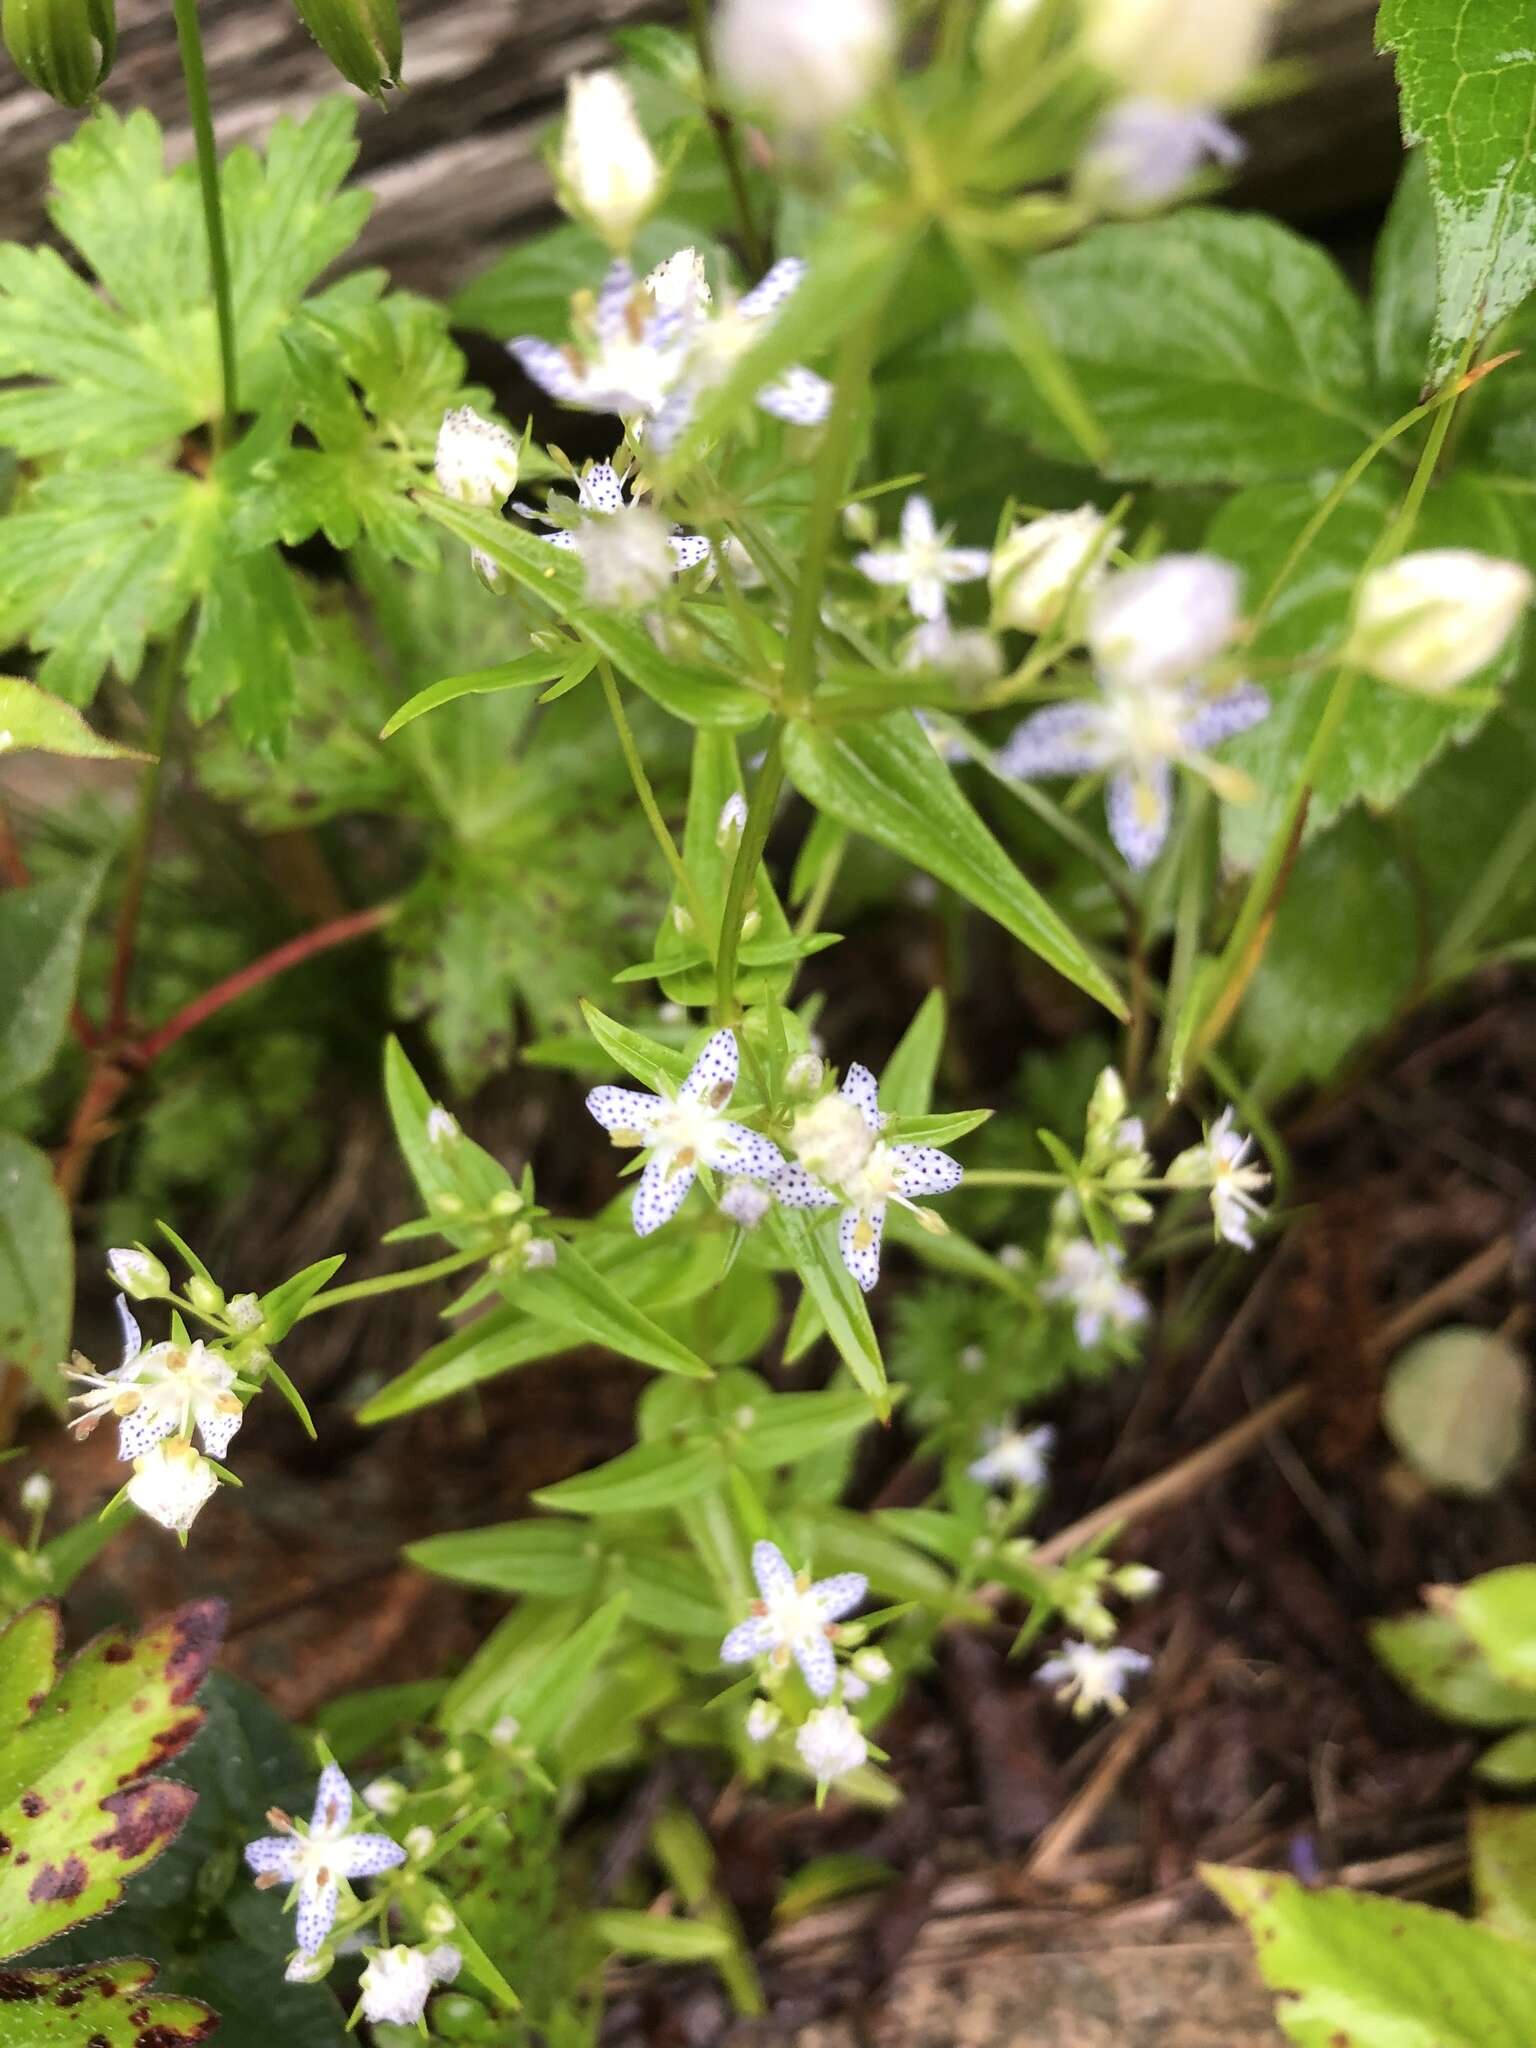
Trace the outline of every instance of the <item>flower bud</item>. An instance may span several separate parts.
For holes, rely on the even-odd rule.
[[[723,851],[734,851],[740,844],[747,821],[747,806],[745,798],[740,791],[732,793],[722,808],[717,825],[715,837],[717,847]]]
[[[897,18],[890,0],[724,0],[715,21],[715,52],[720,74],[730,92],[776,125],[798,136],[812,135],[852,116],[892,67],[897,43]]]
[[[519,447],[509,431],[465,406],[445,412],[436,444],[435,473],[439,489],[447,496],[465,504],[485,508],[500,508],[516,487],[519,470]]]
[[[745,1179],[733,1179],[720,1195],[720,1211],[730,1220],[746,1231],[757,1228],[772,1207],[773,1199],[768,1187]]]
[[[405,1833],[404,1846],[409,1857],[415,1861],[422,1861],[431,1853],[436,1843],[436,1835],[430,1827],[423,1824],[414,1826]]]
[[[802,1759],[820,1785],[828,1784],[838,1777],[861,1767],[868,1757],[868,1745],[855,1718],[841,1704],[818,1707],[809,1715],[797,1734],[796,1747]]]
[[[825,1063],[818,1053],[808,1051],[799,1054],[789,1062],[785,1075],[785,1087],[791,1095],[803,1098],[813,1097],[822,1087],[825,1076]]]
[[[1112,1576],[1112,1584],[1123,1597],[1133,1600],[1145,1599],[1157,1592],[1162,1582],[1162,1574],[1153,1568],[1136,1562],[1119,1567]]]
[[[615,71],[602,70],[570,78],[567,89],[567,114],[559,164],[564,200],[571,211],[587,220],[617,254],[628,251],[637,228],[654,206],[661,184],[660,168],[638,120],[629,87]]]
[[[547,1269],[557,1264],[558,1248],[555,1240],[535,1237],[529,1239],[522,1251],[522,1262],[524,1270],[530,1272]]]
[[[1433,694],[1450,690],[1488,665],[1503,648],[1532,597],[1533,578],[1521,565],[1463,548],[1415,552],[1369,574],[1362,583],[1346,656],[1375,677],[1407,689]]]
[[[588,519],[576,532],[575,549],[584,571],[586,600],[602,609],[635,610],[656,604],[670,587],[676,568],[664,521],[646,505],[629,504],[608,516]]]
[[[31,1514],[40,1516],[46,1513],[53,1499],[53,1483],[47,1475],[42,1473],[33,1473],[28,1476],[20,1488],[20,1501],[24,1510]]]
[[[876,1139],[858,1106],[841,1094],[830,1094],[796,1115],[790,1139],[797,1158],[811,1175],[836,1187],[852,1179],[868,1162]]]
[[[401,29],[395,0],[294,0],[295,11],[335,68],[350,84],[376,98],[399,83],[403,54]]]
[[[994,625],[1036,634],[1051,632],[1062,624],[1068,609],[1081,610],[1105,578],[1110,554],[1122,536],[1094,506],[1085,504],[1073,511],[1051,513],[1016,526],[993,555],[989,576]]]
[[[1209,554],[1175,554],[1108,578],[1092,604],[1086,632],[1090,648],[1104,679],[1114,687],[1135,690],[1171,687],[1191,680],[1228,646],[1239,622],[1240,574],[1232,564]]]
[[[758,1698],[753,1703],[746,1716],[745,1729],[749,1739],[755,1743],[765,1742],[777,1731],[782,1719],[781,1710],[766,1699]]]
[[[454,1932],[457,1925],[456,1917],[451,1907],[444,1901],[438,1900],[430,1904],[422,1916],[422,1926],[426,1933],[440,1939]]]
[[[883,1650],[871,1646],[857,1652],[852,1659],[852,1668],[865,1683],[871,1685],[882,1684],[893,1676],[893,1667]]]
[[[218,1316],[223,1314],[225,1309],[225,1297],[223,1289],[210,1279],[200,1275],[194,1275],[187,1284],[187,1298],[192,1307],[201,1314],[207,1316]]]
[[[107,77],[115,57],[116,27],[113,0],[4,0],[0,13],[0,30],[13,61],[30,83],[61,103],[75,108],[84,105]]]
[[[107,1261],[109,1274],[114,1284],[133,1300],[150,1300],[162,1297],[170,1292],[170,1278],[167,1268],[160,1260],[140,1247],[110,1249]]]
[[[1123,91],[1188,107],[1211,108],[1227,104],[1248,80],[1263,58],[1278,0],[1082,0],[1082,44],[1085,55]]]
[[[386,1818],[397,1814],[401,1809],[407,1796],[406,1787],[398,1780],[387,1777],[380,1777],[370,1782],[361,1793],[363,1803],[372,1811]]]
[[[461,1135],[461,1127],[453,1114],[440,1104],[434,1104],[427,1116],[425,1127],[427,1139],[435,1150],[443,1150],[455,1143]]]

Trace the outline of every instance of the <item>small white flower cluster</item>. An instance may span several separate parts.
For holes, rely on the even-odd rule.
[[[1250,1252],[1254,1247],[1250,1220],[1262,1216],[1261,1194],[1269,1187],[1271,1175],[1250,1157],[1254,1141],[1234,1130],[1234,1110],[1229,1104],[1200,1143],[1180,1154],[1170,1165],[1165,1180],[1174,1188],[1208,1188],[1217,1238]]]
[[[314,1807],[308,1827],[275,1808],[266,1816],[277,1832],[246,1844],[243,1857],[261,1890],[285,1883],[292,1887],[286,1904],[296,1907],[297,1969],[289,1969],[302,1982],[324,1972],[314,1964],[336,1920],[343,1888],[350,1880],[377,1875],[403,1864],[407,1851],[385,1834],[351,1831],[353,1796],[349,1781],[335,1764],[326,1764],[321,1773]]]
[[[123,1334],[123,1357],[118,1367],[100,1373],[77,1353],[65,1376],[86,1388],[70,1400],[81,1412],[70,1425],[76,1438],[85,1439],[108,1417],[118,1421],[118,1458],[133,1465],[133,1475],[123,1491],[134,1506],[184,1541],[195,1517],[220,1484],[215,1460],[224,1458],[245,1417],[243,1400],[253,1389],[218,1348],[202,1340],[161,1342],[146,1348],[138,1323],[121,1297],[117,1306]],[[153,1266],[168,1286],[164,1268],[144,1254],[118,1250],[109,1256],[114,1277],[131,1276],[142,1299],[154,1284]],[[227,1305],[231,1322],[240,1323],[242,1309],[256,1304],[242,1297]]]
[[[702,1165],[730,1177],[719,1200],[723,1213],[745,1230],[759,1226],[774,1202],[790,1208],[840,1208],[839,1245],[846,1268],[866,1292],[878,1283],[884,1222],[889,1202],[907,1208],[931,1234],[943,1234],[943,1221],[912,1198],[958,1187],[963,1169],[948,1155],[930,1146],[886,1143],[875,1078],[863,1065],[852,1064],[838,1093],[822,1097],[796,1113],[788,1138],[795,1157],[788,1162],[775,1142],[724,1116],[738,1080],[739,1052],[731,1030],[714,1033],[673,1098],[612,1086],[597,1087],[586,1096],[588,1110],[618,1145],[644,1149],[649,1156],[634,1197],[632,1213],[636,1234],[647,1236],[676,1214]]]
[[[862,1573],[843,1573],[814,1583],[804,1571],[796,1575],[777,1546],[765,1540],[754,1544],[751,1567],[760,1595],[747,1618],[730,1631],[721,1645],[721,1661],[731,1665],[763,1660],[765,1683],[775,1692],[794,1663],[817,1704],[803,1719],[795,1735],[796,1750],[821,1789],[864,1764],[869,1756],[868,1740],[850,1706],[867,1696],[871,1686],[891,1678],[892,1668],[882,1652],[871,1648],[857,1648],[845,1666],[838,1663],[839,1621],[860,1606],[868,1594],[868,1581]],[[784,1709],[773,1697],[758,1697],[746,1715],[746,1732],[753,1742],[767,1742],[779,1731]]]
[[[574,527],[561,525],[545,510],[517,503],[513,508],[536,522],[556,527],[543,537],[549,545],[575,553],[582,564],[586,597],[600,609],[646,609],[659,601],[677,573],[710,560],[710,543],[701,536],[669,531],[661,518],[648,504],[625,496],[628,472],[621,475],[610,461],[590,464],[576,477],[578,510],[582,516]]]

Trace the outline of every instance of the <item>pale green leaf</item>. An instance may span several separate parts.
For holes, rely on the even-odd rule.
[[[590,1592],[599,1564],[588,1529],[578,1523],[543,1517],[436,1536],[405,1546],[403,1555],[421,1569],[460,1583],[548,1598],[579,1598]]]
[[[101,881],[101,868],[93,866],[75,878],[8,890],[0,898],[0,1098],[42,1077],[49,1070],[67,1032],[70,1007],[74,1003],[86,923]]]
[[[1473,1883],[1480,1918],[1496,1930],[1536,1951],[1536,1809],[1507,1806],[1479,1806],[1471,1812],[1469,1834]]]
[[[1441,1613],[1426,1613],[1377,1622],[1371,1629],[1371,1645],[1401,1685],[1439,1716],[1470,1726],[1495,1729],[1536,1721],[1536,1690],[1514,1684],[1495,1674],[1481,1650],[1453,1617]]]
[[[1499,1680],[1529,1690],[1532,1703],[1536,1706],[1536,1565],[1515,1565],[1487,1572],[1458,1589],[1452,1603],[1455,1620],[1467,1632]]]
[[[666,1442],[639,1445],[600,1466],[532,1493],[536,1504],[564,1512],[587,1515],[628,1514],[675,1506],[707,1491],[720,1477],[721,1457],[713,1444],[697,1443],[678,1447]]]
[[[720,1960],[732,1954],[735,1944],[728,1928],[696,1920],[683,1920],[630,1909],[604,1909],[588,1915],[587,1924],[593,1934],[617,1954],[675,1962]]]
[[[1390,1439],[1419,1477],[1435,1490],[1478,1497],[1493,1493],[1525,1455],[1528,1440],[1531,1390],[1530,1368],[1521,1350],[1496,1332],[1466,1327],[1439,1330],[1410,1344],[1388,1367],[1381,1416]],[[1531,1612],[1532,1680],[1536,1683],[1536,1610]]]
[[[942,989],[931,990],[909,1024],[880,1077],[879,1099],[882,1109],[895,1118],[910,1119],[926,1118],[931,1108],[933,1091],[946,1028],[946,1002]]]
[[[536,686],[560,677],[567,681],[578,680],[593,666],[593,657],[573,650],[568,655],[537,652],[514,658],[496,667],[445,678],[416,693],[392,715],[380,733],[381,739],[388,739],[423,715],[467,695],[492,694],[504,690]]]
[[[768,1225],[815,1306],[821,1324],[866,1396],[881,1417],[889,1413],[889,1396],[884,1363],[865,1300],[837,1251],[835,1227],[829,1228],[824,1214],[779,1208],[772,1213]]]
[[[0,1362],[18,1366],[59,1406],[63,1389],[58,1369],[67,1356],[73,1311],[74,1277],[73,1233],[69,1213],[44,1155],[17,1135],[0,1130]]]
[[[0,677],[0,752],[31,750],[78,758],[142,760],[146,757],[131,748],[116,744],[94,733],[77,711],[25,680]]]

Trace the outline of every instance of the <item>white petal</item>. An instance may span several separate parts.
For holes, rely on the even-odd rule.
[[[711,544],[705,536],[679,534],[669,537],[668,544],[681,571],[698,565],[709,559],[711,552]]]
[[[539,536],[547,545],[564,550],[574,550],[578,544],[575,532],[563,529],[551,533]]]
[[[623,509],[624,501],[622,487],[611,462],[601,462],[593,465],[580,480],[579,497],[584,506],[601,514],[612,515]]]
[[[720,1660],[728,1664],[743,1663],[770,1652],[774,1644],[774,1632],[766,1617],[753,1617],[731,1629],[721,1644]]]
[[[793,1590],[795,1575],[778,1547],[768,1540],[758,1540],[753,1547],[751,1561],[754,1579],[765,1601]]]
[[[951,583],[975,580],[987,576],[991,563],[991,554],[987,549],[948,549],[943,556],[943,580]]]
[[[912,494],[905,500],[900,521],[900,531],[903,544],[909,548],[921,546],[936,539],[937,529],[930,501],[923,494]]]
[[[665,1106],[656,1095],[605,1084],[591,1090],[586,1097],[586,1106],[590,1114],[608,1131],[630,1130],[645,1133]]]
[[[839,1092],[858,1107],[870,1129],[879,1133],[887,1120],[878,1105],[878,1084],[871,1070],[859,1062],[852,1062],[846,1072]]]
[[[653,416],[647,438],[649,444],[662,454],[668,453],[682,436],[692,419],[696,403],[696,394],[691,385],[680,384],[673,389]]]
[[[643,1237],[651,1234],[674,1216],[694,1183],[695,1171],[692,1166],[680,1167],[665,1159],[653,1158],[644,1169],[634,1195],[632,1213],[636,1234]]]
[[[922,1145],[897,1145],[892,1152],[899,1169],[899,1192],[908,1199],[916,1195],[947,1192],[961,1184],[964,1169],[951,1156],[936,1148]]]
[[[910,568],[906,554],[899,550],[886,548],[861,552],[854,559],[854,565],[868,580],[884,586],[905,586],[909,580]]]
[[[311,1823],[312,1830],[335,1832],[345,1828],[351,1817],[353,1802],[352,1788],[344,1772],[335,1764],[326,1764],[321,1772]]]
[[[794,365],[778,378],[758,391],[756,401],[762,410],[790,425],[813,426],[823,424],[830,414],[833,388],[827,380],[806,368]]]
[[[406,1850],[391,1838],[381,1833],[366,1832],[347,1836],[337,1845],[335,1868],[350,1879],[377,1875],[403,1864],[406,1859]]]
[[[806,1636],[793,1645],[793,1654],[811,1692],[819,1699],[829,1698],[836,1684],[836,1661],[832,1644],[823,1636]]]
[[[946,608],[945,586],[942,578],[935,574],[920,574],[908,583],[907,595],[909,607],[917,618],[930,622],[942,617]]]
[[[861,1605],[868,1593],[868,1580],[865,1574],[854,1572],[844,1572],[816,1582],[812,1589],[828,1621],[834,1621],[848,1614]]]
[[[714,1137],[700,1150],[705,1162],[718,1170],[757,1180],[771,1181],[783,1169],[785,1162],[779,1148],[770,1140],[738,1123],[721,1122]]]
[[[119,1372],[141,1354],[143,1348],[142,1335],[139,1324],[129,1309],[126,1297],[119,1295],[116,1299],[116,1306],[123,1342],[123,1351]]]
[[[1169,826],[1172,775],[1167,763],[1157,762],[1139,773],[1128,770],[1113,777],[1109,785],[1107,804],[1109,830],[1115,844],[1131,868],[1144,871],[1155,860],[1166,839]]]
[[[679,1092],[682,1099],[708,1101],[719,1107],[729,1101],[738,1077],[739,1055],[734,1033],[727,1029],[716,1032],[703,1047]]]
[[[838,1205],[840,1198],[796,1163],[787,1165],[772,1181],[772,1195],[782,1206],[790,1208],[818,1208]]]
[[[135,1411],[121,1419],[119,1427],[119,1459],[132,1460],[143,1456],[157,1444],[174,1434],[180,1418],[172,1409],[144,1401]]]
[[[256,1875],[272,1875],[291,1882],[297,1874],[301,1845],[295,1836],[274,1836],[255,1840],[245,1845],[243,1853],[247,1867]]]
[[[226,1456],[230,1442],[241,1427],[244,1419],[243,1410],[226,1413],[210,1410],[198,1421],[198,1433],[204,1452],[210,1457],[221,1460]]]
[[[1104,768],[1112,750],[1101,706],[1088,700],[1055,705],[1031,715],[1018,726],[998,754],[998,766],[1002,774],[1019,779],[1092,773]]]
[[[844,1211],[839,1230],[839,1246],[845,1265],[863,1291],[870,1292],[878,1283],[885,1207],[882,1202],[864,1213],[851,1208]]]
[[[587,380],[586,372],[575,367],[563,349],[543,339],[529,336],[517,338],[507,344],[508,350],[528,377],[550,396],[565,404],[578,405],[585,403]]]
[[[755,287],[742,298],[736,310],[738,314],[750,320],[762,319],[776,313],[803,281],[807,266],[802,259],[786,258],[775,263]]]
[[[1256,685],[1243,683],[1216,697],[1206,697],[1190,692],[1192,709],[1181,725],[1186,746],[1203,752],[1263,721],[1272,708],[1268,693]]]
[[[296,1935],[298,1948],[307,1955],[313,1955],[321,1948],[335,1920],[338,1904],[338,1887],[334,1874],[327,1874],[327,1881],[321,1884],[319,1872],[305,1877],[300,1888],[296,1918]]]

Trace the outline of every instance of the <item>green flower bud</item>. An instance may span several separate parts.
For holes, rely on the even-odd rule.
[[[112,0],[4,0],[0,8],[0,31],[13,60],[29,82],[66,106],[81,107],[93,96],[110,71],[115,57],[116,25]]]
[[[354,86],[376,98],[398,84],[403,59],[402,36],[396,0],[293,0],[297,14],[336,69]]]
[[[225,1307],[225,1296],[223,1290],[214,1282],[198,1274],[188,1282],[187,1299],[195,1310],[204,1315],[215,1316],[222,1314]]]

